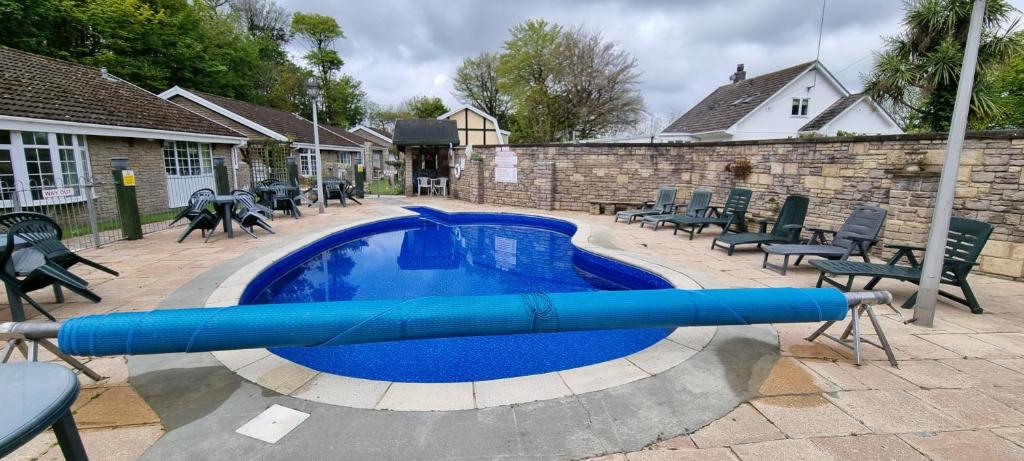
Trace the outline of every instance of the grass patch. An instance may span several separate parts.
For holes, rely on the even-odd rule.
[[[177,215],[180,209],[173,209],[165,211],[141,216],[141,223],[144,225],[170,220]],[[63,228],[63,238],[67,239],[92,234],[91,225],[86,224],[79,226]],[[116,230],[121,228],[120,219],[108,219],[106,220],[99,220],[97,224],[100,232]]]

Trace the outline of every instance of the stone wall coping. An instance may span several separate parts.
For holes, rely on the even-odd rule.
[[[871,135],[832,137],[786,138],[751,140],[744,140],[660,143],[531,143],[492,145],[480,145],[474,147],[481,148],[491,148],[499,146],[518,147],[557,147],[576,146],[625,148],[632,147],[702,147],[777,144],[836,143],[895,141],[919,141],[926,140],[945,141],[948,137],[947,133],[910,133],[891,135]],[[1024,130],[991,130],[987,131],[974,131],[967,133],[966,139],[970,140],[1001,139],[1024,139]]]

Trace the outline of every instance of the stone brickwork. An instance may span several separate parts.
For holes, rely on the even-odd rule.
[[[675,185],[684,201],[696,187],[713,190],[713,204],[720,204],[733,186],[753,190],[750,219],[773,217],[787,194],[802,194],[812,199],[806,225],[837,228],[858,203],[880,204],[891,211],[883,235],[885,242],[920,244],[926,240],[946,139],[935,134],[841,138],[675,144],[574,144],[509,146],[518,154],[518,184],[494,182],[494,147],[480,147],[475,151],[484,157],[482,162],[468,162],[462,178],[453,179],[454,197],[472,202],[543,209],[588,211],[592,200],[652,200],[659,185]],[[1024,171],[1024,132],[987,132],[971,134],[965,143],[953,215],[990,222],[997,227],[981,261],[981,272],[1018,279],[1024,278]],[[924,172],[906,172],[906,151],[925,151]],[[725,168],[740,158],[751,161],[750,175],[740,178]]]
[[[144,215],[167,211],[169,204],[168,200],[167,181],[164,166],[162,141],[139,139],[89,136],[87,140],[93,174],[97,179],[96,195],[97,211],[100,218],[110,218],[116,216],[117,210],[110,159],[118,157],[128,157],[129,166],[135,173],[137,181],[137,197],[140,213]],[[213,156],[224,156],[228,172],[228,179],[234,189],[232,170],[231,145],[212,145]],[[239,182],[247,181],[248,173],[243,163],[238,173]]]

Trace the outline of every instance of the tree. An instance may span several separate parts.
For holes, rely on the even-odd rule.
[[[457,69],[453,84],[456,96],[460,102],[474,106],[495,117],[501,125],[505,125],[510,109],[510,102],[509,97],[498,89],[498,77],[497,70],[500,60],[500,55],[496,53],[485,52],[474,58],[466,58],[461,66]]]
[[[997,105],[1003,109],[998,118],[983,128],[992,129],[1019,129],[1024,128],[1024,53],[1017,53],[1010,59],[1008,63],[996,72],[992,80],[992,88],[997,97]],[[1015,37],[1019,44],[1024,43],[1024,32],[1016,32]]]
[[[345,127],[351,127],[364,121],[367,113],[366,104],[366,95],[361,86],[361,82],[349,75],[342,75],[339,79],[332,81],[325,92],[325,115],[330,124]]]
[[[320,81],[322,87],[326,88],[336,72],[343,66],[344,62],[333,46],[337,39],[344,38],[344,33],[335,19],[329,16],[296,12],[292,18],[292,31],[311,47],[304,56],[305,60],[313,67]]]
[[[237,14],[248,33],[254,36],[263,36],[280,45],[287,43],[291,36],[290,22],[292,17],[285,9],[272,0],[232,0],[229,7],[231,12]]]
[[[449,111],[449,109],[439,97],[433,96],[417,96],[410,99],[403,103],[405,110],[411,118],[435,118]]]
[[[560,117],[564,124],[563,130],[573,138],[588,138],[629,129],[637,124],[643,115],[644,102],[637,88],[639,77],[636,60],[627,52],[618,48],[614,43],[605,41],[600,33],[578,28],[562,33],[554,53],[558,65],[553,67],[552,78],[552,87],[560,104]]]
[[[518,140],[543,142],[557,139],[559,128],[557,104],[550,88],[550,78],[556,64],[553,58],[557,42],[561,34],[561,27],[543,20],[530,20],[513,26],[510,30],[510,37],[504,44],[504,50],[497,69],[499,90],[508,95],[515,115],[509,122]]]
[[[917,128],[932,131],[947,131],[952,115],[972,8],[973,0],[911,0],[906,5],[903,33],[886,38],[886,48],[877,53],[875,66],[865,82],[866,92],[904,117],[910,129]],[[1000,111],[991,86],[992,73],[1022,49],[1019,41],[1013,40],[1012,35],[1016,21],[1010,22],[1014,9],[1007,0],[989,0],[987,4],[970,111],[972,125],[995,118]]]

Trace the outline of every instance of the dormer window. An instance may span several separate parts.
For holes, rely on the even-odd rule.
[[[808,114],[809,98],[793,98],[792,103],[791,116],[807,116]]]

